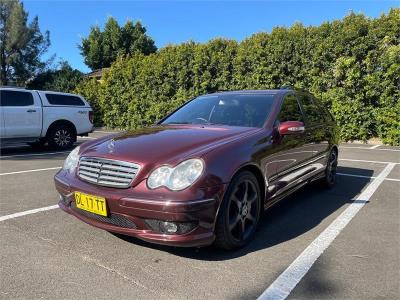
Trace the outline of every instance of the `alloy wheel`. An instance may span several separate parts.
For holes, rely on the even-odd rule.
[[[55,144],[60,147],[63,147],[70,144],[72,139],[71,133],[67,130],[63,129],[60,129],[55,132],[54,139]]]
[[[337,159],[337,155],[335,151],[332,151],[330,155],[327,167],[327,170],[326,177],[329,184],[333,184],[335,182],[337,167],[338,163]]]
[[[233,238],[238,241],[242,241],[247,239],[256,228],[259,209],[258,193],[254,183],[249,180],[244,180],[236,186],[234,191],[231,195],[228,211],[228,222],[229,230]]]

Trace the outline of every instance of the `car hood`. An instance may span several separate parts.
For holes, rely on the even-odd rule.
[[[213,149],[219,145],[224,144],[237,139],[252,132],[260,130],[257,128],[233,127],[229,126],[209,126],[193,125],[187,126],[180,125],[178,126],[164,126],[150,127],[138,130],[129,131],[91,142],[81,150],[80,156],[93,156],[133,162],[142,165],[174,164],[190,156],[199,156]]]

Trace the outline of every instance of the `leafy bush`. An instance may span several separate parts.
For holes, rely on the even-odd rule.
[[[178,45],[170,45],[151,55],[134,54],[130,56],[120,56],[107,72],[101,85],[88,81],[82,83],[78,90],[91,101],[97,101],[99,117],[107,127],[136,128],[151,124],[192,97],[202,94],[219,90],[279,88],[285,84],[309,90],[322,100],[334,115],[341,129],[342,140],[367,140],[372,137],[379,137],[387,144],[400,145],[400,109],[399,98],[400,78],[400,9],[392,9],[388,14],[376,19],[370,19],[361,14],[351,13],[342,20],[324,23],[319,26],[306,27],[298,23],[289,28],[277,27],[270,33],[258,33],[240,42],[224,39],[216,39],[204,44],[189,42]]]
[[[73,69],[66,61],[61,61],[58,67],[59,68],[47,70],[46,72],[41,73],[32,80],[27,84],[27,88],[41,90],[47,90],[63,92],[70,92],[74,90],[78,84],[82,81],[83,77],[83,73],[76,69]]]
[[[79,83],[75,88],[74,93],[78,94],[83,95],[90,104],[94,112],[94,126],[100,126],[104,125],[103,116],[104,115],[103,110],[103,104],[100,102],[102,98],[103,93],[103,89],[101,84],[92,78],[87,78]]]

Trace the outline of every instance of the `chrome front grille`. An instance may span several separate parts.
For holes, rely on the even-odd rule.
[[[132,163],[122,161],[105,159],[101,158],[93,157],[81,157],[79,163],[78,172],[78,176],[82,179],[89,182],[99,185],[111,187],[121,188],[125,188],[129,187],[139,170],[139,165]]]

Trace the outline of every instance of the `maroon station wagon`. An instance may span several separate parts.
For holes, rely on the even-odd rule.
[[[176,246],[202,246],[214,243],[218,246],[227,249],[239,248],[249,242],[254,235],[263,211],[307,183],[316,180],[326,187],[334,186],[338,157],[338,132],[333,118],[326,108],[309,93],[291,89],[267,90],[221,92],[200,96],[186,103],[152,127],[120,133],[83,143],[72,151],[67,158],[62,169],[55,175],[55,184],[60,196],[59,206],[68,213],[89,224],[111,232],[132,236],[151,242]]]

